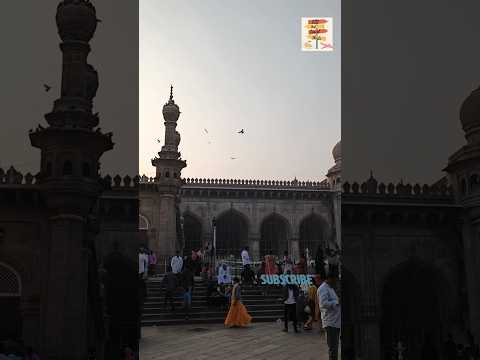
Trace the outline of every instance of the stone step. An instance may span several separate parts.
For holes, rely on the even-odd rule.
[[[174,298],[174,303],[176,310],[172,312],[168,304],[167,308],[164,308],[165,294],[165,290],[162,289],[161,278],[147,280],[147,295],[143,307],[143,311],[141,321],[142,326],[163,325],[170,325],[190,323],[222,323],[224,320],[228,311],[228,304],[223,308],[217,305],[207,305],[207,283],[198,278],[195,281],[192,302],[192,307],[190,311],[189,320],[186,322],[184,318],[183,305],[183,297],[181,293],[177,293]],[[282,288],[270,286],[254,285],[242,285],[242,300],[251,315],[256,322],[267,321],[274,321],[283,317],[283,304],[281,300]]]
[[[165,326],[174,325],[197,324],[203,324],[222,323],[225,321],[225,317],[198,318],[186,320],[183,316],[181,319],[169,319],[158,321],[154,319],[144,320],[141,321],[141,326]],[[262,316],[264,317],[259,316],[255,316],[252,320],[253,323],[264,322],[272,322],[280,319],[280,317]]]
[[[183,309],[179,308],[173,312],[160,314],[150,313],[144,313],[142,316],[142,320],[157,319],[157,320],[176,319],[184,319],[184,313]],[[191,311],[189,316],[191,319],[204,318],[216,318],[221,317],[225,318],[228,312],[228,308],[224,310],[210,311],[205,311],[195,312]],[[261,316],[262,317],[276,317],[279,315],[283,315],[283,311],[275,310],[261,310],[251,311],[247,306],[247,309],[252,316],[253,317]]]
[[[157,304],[153,304],[148,307],[144,307],[143,314],[165,314],[171,312],[169,303],[166,307],[163,307],[163,303],[161,306]],[[249,304],[248,307],[249,311],[272,310],[278,311],[279,310],[283,310],[283,304]],[[199,306],[193,306],[191,309],[192,312],[219,311],[222,310],[219,305],[209,305],[211,306],[204,305]],[[181,309],[183,306],[182,302],[175,305],[176,309]]]

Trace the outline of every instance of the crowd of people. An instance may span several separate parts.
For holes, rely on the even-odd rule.
[[[145,279],[149,276],[155,275],[155,271],[157,263],[157,257],[155,253],[146,247],[141,247],[138,252],[139,275],[141,279]]]
[[[340,303],[335,291],[335,282],[339,274],[338,259],[338,252],[327,251],[328,259],[321,258],[321,270],[317,272],[319,267],[315,264],[319,259],[311,260],[305,253],[295,262],[286,250],[280,259],[270,254],[265,256],[262,261],[255,266],[250,255],[248,246],[241,250],[240,255],[242,266],[240,276],[233,276],[232,267],[228,262],[222,261],[214,266],[215,262],[210,247],[203,250],[193,250],[190,256],[181,256],[178,251],[170,260],[165,274],[162,281],[162,287],[165,291],[164,302],[164,307],[170,307],[171,311],[176,311],[175,298],[183,299],[183,314],[188,321],[190,312],[195,283],[194,276],[202,276],[207,285],[206,298],[206,306],[214,306],[225,310],[226,314],[224,324],[229,327],[246,327],[253,320],[242,300],[242,285],[254,286],[259,284],[261,275],[288,274],[311,274],[316,279],[312,284],[300,286],[291,284],[283,286],[282,296],[279,300],[284,304],[284,322],[283,331],[288,332],[290,322],[292,322],[294,332],[305,331],[311,331],[316,323],[320,323],[321,332],[326,335],[330,353],[330,359],[336,360],[338,356],[340,325]],[[269,287],[281,287],[281,285],[272,285]],[[261,287],[268,292],[268,287]]]

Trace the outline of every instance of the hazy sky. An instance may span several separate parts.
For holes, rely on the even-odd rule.
[[[170,84],[174,84],[174,98],[182,113],[177,128],[181,135],[180,151],[188,166],[181,174],[186,177],[252,178],[257,179],[305,179],[320,180],[333,164],[331,149],[340,138],[340,0],[264,0],[234,1],[212,0],[141,0],[140,5],[140,171],[151,176],[155,173],[150,161],[162,147],[164,135],[162,108],[169,96]],[[304,52],[300,51],[301,17],[334,17],[334,44],[336,48],[334,52]],[[235,133],[243,127],[246,133],[243,137]]]
[[[463,101],[480,83],[480,47],[478,41],[480,34],[480,23],[477,18],[480,11],[480,1],[476,0],[408,0],[396,1],[374,0],[363,1],[345,0],[342,4],[343,37],[342,60],[342,174],[343,179],[362,181],[368,179],[370,168],[381,182],[398,182],[401,178],[409,182],[432,183],[443,177],[442,169],[447,165],[448,157],[466,143],[459,120],[459,110]]]

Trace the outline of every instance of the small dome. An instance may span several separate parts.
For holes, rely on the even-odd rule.
[[[470,94],[464,101],[461,107],[460,112],[460,119],[466,138],[469,143],[474,142],[480,141],[480,86]]]
[[[173,86],[171,86],[170,97],[168,102],[164,105],[163,110],[163,115],[166,121],[177,121],[180,113],[178,105],[174,103],[173,96]]]
[[[336,163],[341,160],[342,156],[341,151],[341,139],[334,147],[332,151],[332,155],[334,159],[335,163]]]
[[[57,7],[56,21],[60,37],[64,41],[78,41],[89,42],[93,36],[97,26],[96,9],[88,0],[64,0]]]

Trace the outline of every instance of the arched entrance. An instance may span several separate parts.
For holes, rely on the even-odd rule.
[[[189,213],[185,213],[183,216],[184,220],[183,226],[184,238],[184,255],[190,255],[192,250],[197,250],[203,248],[202,239],[202,225],[199,219],[195,216]]]
[[[0,262],[0,342],[9,339],[20,339],[22,335],[22,320],[20,308],[21,282],[19,274],[12,268],[6,264]]]
[[[260,256],[271,254],[279,256],[283,255],[284,251],[288,250],[289,225],[287,220],[283,217],[277,214],[271,214],[262,221],[261,229],[260,250]]]
[[[385,279],[382,295],[381,335],[382,359],[391,360],[396,354],[393,348],[400,340],[405,348],[404,358],[411,360],[423,360],[425,350],[431,355],[433,350],[439,357],[445,326],[445,319],[448,313],[446,304],[449,298],[448,282],[440,275],[440,271],[419,261],[411,260],[393,269],[389,276]]]
[[[216,226],[216,239],[217,255],[232,255],[239,256],[242,248],[243,247],[248,245],[248,224],[244,215],[233,209],[231,209],[224,213],[217,219]]]
[[[299,243],[300,253],[305,253],[305,250],[308,248],[310,256],[313,257],[317,254],[318,251],[323,251],[326,228],[326,225],[323,219],[318,214],[313,213],[308,216],[300,223],[299,236]]]

